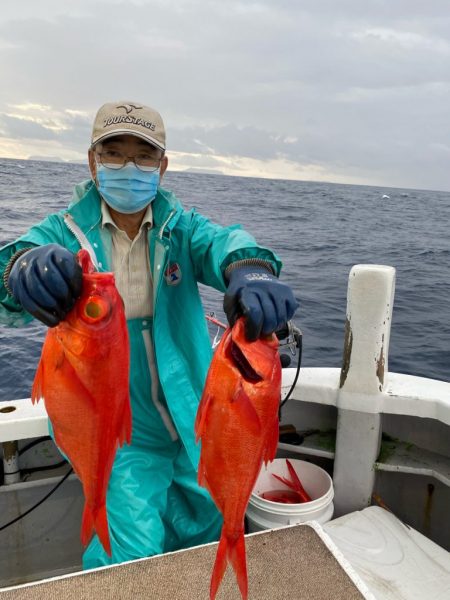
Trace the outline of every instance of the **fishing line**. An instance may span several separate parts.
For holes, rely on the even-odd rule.
[[[26,516],[37,508],[53,494],[62,484],[69,476],[73,471],[72,467],[57,484],[52,490],[48,493],[37,503],[26,511],[15,518],[9,522],[1,526],[0,527],[0,531],[1,531],[12,525]]]
[[[295,376],[292,384],[285,398],[280,403],[279,412],[279,416],[281,420],[281,409],[290,398],[296,386],[300,372],[302,356],[302,334],[301,330],[294,325],[290,321],[288,324],[288,333],[287,342],[282,346],[289,346],[292,354],[295,355],[295,348],[298,352],[298,358]],[[277,335],[283,335],[285,331],[280,334],[277,333]]]
[[[26,481],[29,475],[33,473],[38,472],[49,470],[53,470],[61,467],[68,463],[67,459],[54,464],[37,467],[33,467],[21,469],[20,471],[23,476],[23,481]]]
[[[26,478],[31,474],[35,472],[39,472],[43,471],[56,469],[68,463],[69,462],[64,459],[57,463],[35,467],[26,468],[22,468],[20,471],[24,477],[23,480],[26,481]],[[45,436],[34,440],[30,442],[21,448],[18,453],[20,456],[32,448],[41,443],[49,441],[53,441],[50,436]]]
[[[30,442],[21,448],[18,453],[21,455],[33,447],[43,442],[47,441],[51,441],[53,439],[49,436],[46,436],[39,438]]]

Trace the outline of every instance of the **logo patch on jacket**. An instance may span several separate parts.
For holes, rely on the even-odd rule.
[[[180,267],[178,263],[174,263],[170,265],[169,264],[165,272],[165,279],[168,285],[177,285],[181,280],[181,271]]]

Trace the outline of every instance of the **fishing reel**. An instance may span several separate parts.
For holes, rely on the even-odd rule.
[[[296,370],[293,382],[289,390],[284,399],[280,399],[279,416],[281,421],[281,409],[290,398],[297,383],[300,371],[302,356],[302,332],[292,321],[288,321],[285,327],[275,333],[279,340],[280,360],[283,369],[289,367],[292,361],[292,357],[294,357],[298,354]],[[289,354],[282,352],[285,348],[289,350]]]
[[[298,362],[301,358],[302,336],[302,332],[292,321],[288,321],[284,327],[276,332],[276,335],[279,341],[280,360],[283,369],[291,366],[292,358],[299,354]],[[289,353],[284,352],[285,348]]]

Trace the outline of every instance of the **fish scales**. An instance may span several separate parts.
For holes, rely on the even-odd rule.
[[[223,527],[211,579],[210,594],[211,600],[215,598],[228,561],[235,572],[241,595],[244,600],[248,597],[248,591],[244,531],[244,518],[250,495],[263,464],[275,458],[279,435],[278,413],[281,389],[281,368],[276,335],[250,343],[245,339],[244,321],[241,317],[232,328],[227,330],[215,352],[208,374],[198,411],[195,426],[197,439],[201,439],[202,444],[198,475],[199,483],[209,490],[213,499],[223,516]]]
[[[33,402],[43,399],[52,424],[55,441],[72,465],[82,484],[85,502],[81,528],[81,537],[83,544],[87,545],[95,530],[107,554],[111,555],[111,551],[106,508],[106,494],[113,463],[118,447],[131,441],[131,412],[129,394],[129,343],[123,302],[115,286],[113,273],[96,273],[87,251],[82,250],[76,255],[83,271],[82,293],[73,308],[59,325],[48,330],[34,382],[31,397]]]

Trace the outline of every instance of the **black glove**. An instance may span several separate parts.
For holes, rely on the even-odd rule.
[[[19,257],[13,265],[8,280],[8,285],[15,300],[20,303],[23,308],[46,325],[50,327],[56,326],[68,313],[81,293],[82,287],[82,270],[74,254],[57,244],[50,244],[31,249]]]
[[[231,270],[229,277],[229,284],[224,297],[224,309],[231,327],[238,317],[242,315],[246,318],[245,334],[249,341],[254,341],[262,335],[266,336],[282,328],[292,317],[299,305],[290,287],[279,280],[262,267],[243,266]]]

